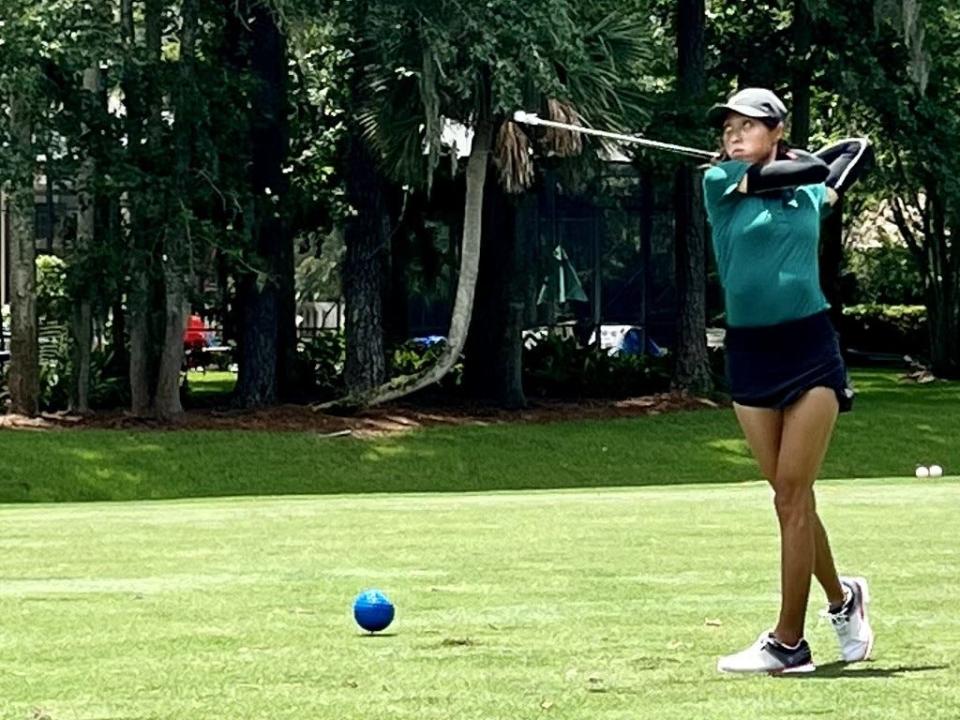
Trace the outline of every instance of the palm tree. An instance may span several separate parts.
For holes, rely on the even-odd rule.
[[[641,95],[631,78],[650,61],[644,17],[635,11],[608,12],[597,18],[603,2],[586,7],[570,1],[562,13],[554,4],[549,12],[535,12],[518,3],[503,0],[474,7],[452,2],[386,4],[386,8],[370,9],[363,50],[368,53],[365,106],[358,117],[364,137],[378,156],[384,174],[401,182],[429,188],[442,151],[440,139],[445,120],[456,122],[472,130],[471,150],[467,163],[463,231],[458,282],[447,343],[435,366],[418,374],[399,378],[332,404],[371,405],[407,395],[440,380],[461,356],[470,325],[480,260],[487,172],[494,170],[505,193],[525,192],[534,180],[531,153],[538,143],[542,154],[569,155],[579,153],[583,146],[580,136],[554,132],[533,138],[509,119],[516,108],[535,108],[554,118],[577,119],[610,128],[637,127],[645,114]],[[519,328],[504,338],[509,350],[520,346]],[[520,35],[528,45],[522,47],[515,38]],[[389,33],[377,23],[388,23]],[[486,57],[477,48],[488,48]]]

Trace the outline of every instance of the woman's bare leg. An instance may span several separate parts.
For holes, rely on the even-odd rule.
[[[816,510],[816,501],[815,494],[811,488],[811,501],[813,509],[813,526],[815,550],[814,563],[814,575],[823,589],[829,605],[836,606],[843,602],[844,594],[835,564],[826,531]]]
[[[773,484],[775,496],[774,501],[781,532],[781,612],[774,634],[783,644],[794,645],[803,637],[804,622],[817,545],[815,527],[821,526],[815,515],[813,485],[823,461],[838,413],[838,401],[830,388],[813,388],[784,412],[782,433],[776,475]]]
[[[776,479],[783,425],[783,411],[771,409],[742,406],[734,403],[734,410],[752,453],[764,477],[773,485]],[[816,513],[816,500],[811,487],[811,507],[813,511],[813,525],[815,552],[813,573],[824,590],[828,603],[837,604],[843,601],[844,596],[832,555],[827,535],[821,520]]]

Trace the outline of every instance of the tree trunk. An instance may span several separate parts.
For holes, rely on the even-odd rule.
[[[701,190],[691,167],[683,166],[677,169],[675,176],[675,266],[678,306],[677,352],[673,383],[674,387],[696,393],[709,393],[713,387],[706,342],[706,258]]]
[[[29,106],[15,93],[10,105],[12,138],[15,144],[14,151],[23,161],[27,169],[19,174],[10,196],[11,242],[10,248],[11,326],[9,385],[12,412],[32,417],[39,413],[39,358],[36,292],[34,172],[32,130]]]
[[[936,376],[948,379],[960,379],[960,309],[957,305],[956,278],[950,283],[944,277],[944,282],[938,283],[939,287],[927,293],[928,320],[930,333],[931,351],[931,367]]]
[[[180,383],[184,357],[184,334],[189,313],[189,306],[183,274],[172,257],[168,260],[169,266],[165,271],[165,328],[161,355],[159,361],[155,402],[155,409],[158,417],[163,420],[175,420],[184,414],[180,396]],[[181,232],[177,227],[171,227],[169,233],[174,234]]]
[[[380,177],[373,158],[358,133],[352,132],[348,140],[347,163],[347,200],[355,213],[347,222],[345,228],[346,255],[343,270],[343,284],[346,309],[346,346],[345,377],[347,392],[352,395],[366,393],[383,384],[386,376],[382,306],[383,302],[385,259],[387,250],[384,229],[385,208]]]
[[[947,225],[946,191],[941,181],[930,179],[925,189],[927,196],[926,211],[928,218],[926,224],[929,231],[926,240],[931,261],[929,265],[932,271],[927,281],[928,293],[928,317],[931,340],[931,363],[934,374],[940,377],[951,379],[960,378],[960,294],[958,266],[959,251],[955,242],[951,242]]]
[[[75,298],[70,320],[71,346],[72,384],[69,411],[78,414],[86,414],[90,413],[89,395],[91,364],[91,352],[93,340],[92,307],[89,298]]]
[[[276,379],[277,357],[277,293],[256,275],[246,274],[241,278],[238,292],[240,303],[241,327],[239,369],[236,394],[236,401],[239,406],[249,408],[260,407],[276,403],[277,383]],[[254,211],[248,207],[245,213],[251,225],[256,222],[252,219]]]
[[[482,116],[476,125],[467,167],[463,235],[460,269],[452,317],[445,347],[434,366],[418,374],[396,378],[370,393],[358,396],[349,396],[345,399],[321,405],[317,409],[338,406],[372,405],[390,401],[410,394],[442,379],[458,360],[465,344],[471,320],[481,246],[483,195],[493,136],[493,127],[491,121]]]
[[[923,278],[930,339],[930,358],[933,371],[937,376],[960,380],[960,252],[956,243],[951,243],[948,238],[947,208],[943,200],[940,182],[935,175],[929,173],[923,190],[927,201],[921,205],[918,196],[914,198],[913,208],[920,211],[922,228],[914,228],[902,197],[896,193],[891,199],[891,207],[901,235],[911,251]]]
[[[677,168],[674,180],[675,222],[675,259],[678,309],[677,346],[673,383],[674,387],[697,393],[709,393],[713,387],[706,342],[706,267],[705,218],[700,185],[695,179],[693,167],[685,163]],[[704,0],[681,0],[678,5],[678,80],[680,92],[685,102],[696,104],[702,99],[705,83],[704,46],[705,12]]]
[[[128,296],[129,336],[129,378],[131,394],[131,414],[136,417],[145,417],[150,414],[152,405],[149,378],[149,359],[148,298],[146,273],[135,269],[131,274],[131,290]]]
[[[96,162],[89,149],[79,172],[77,242],[73,254],[73,271],[80,274],[79,281],[73,284],[75,294],[70,323],[71,343],[72,384],[69,411],[85,414],[90,411],[89,401],[92,337],[92,305],[89,279],[84,277],[90,251],[96,239],[97,209],[97,197],[93,187],[96,175]],[[83,91],[97,97],[100,91],[100,72],[98,63],[94,63],[83,72]]]
[[[192,219],[190,208],[189,174],[192,158],[194,104],[197,100],[195,73],[194,69],[196,37],[198,29],[198,0],[183,0],[181,7],[180,57],[178,64],[178,82],[174,95],[174,136],[173,219],[165,227],[163,268],[165,296],[165,322],[158,374],[155,406],[158,416],[164,420],[173,420],[182,415],[183,409],[180,397],[180,382],[184,353],[184,336],[189,310],[188,292],[191,263],[190,226]]]
[[[809,142],[810,127],[811,72],[811,38],[812,20],[808,6],[809,0],[794,0],[794,15],[792,27],[794,47],[793,72],[791,89],[792,93],[792,101],[791,140],[794,147],[806,149]]]
[[[147,197],[148,189],[141,183],[129,190],[129,282],[127,298],[129,337],[129,378],[131,393],[131,413],[137,417],[149,416],[153,407],[152,369],[157,365],[153,360],[152,312],[155,284],[151,271],[152,238],[157,229],[157,210]],[[137,48],[133,0],[123,0],[121,7],[121,27],[128,64],[124,68],[124,101],[126,113],[127,150],[131,163],[147,178],[155,169],[150,157],[160,152],[161,122],[161,100],[155,78],[161,52],[162,36],[161,0],[146,0],[144,7],[145,52],[141,54]]]
[[[272,212],[266,213],[261,219],[261,231],[272,237],[271,248],[272,252],[271,267],[277,283],[277,370],[278,392],[281,399],[285,401],[295,400],[303,383],[297,376],[297,346],[295,262],[294,244],[286,209],[289,186],[288,177],[283,170],[288,161],[289,151],[289,125],[287,119],[290,113],[287,82],[288,62],[286,36],[277,25],[274,13],[267,7],[263,7],[264,26],[260,33],[253,65],[255,76],[263,78],[263,92],[258,101],[263,107],[263,125],[258,143],[265,156],[263,161],[264,173],[277,200]],[[258,54],[263,56],[262,67]]]
[[[250,70],[255,84],[252,97],[250,140],[251,157],[250,178],[254,201],[245,214],[245,221],[251,223],[252,241],[263,270],[262,275],[249,275],[241,281],[243,313],[241,336],[241,370],[236,392],[238,405],[248,408],[274,404],[280,393],[289,398],[295,390],[296,342],[293,247],[285,216],[285,206],[288,184],[283,168],[288,152],[286,42],[272,11],[264,3],[250,3]]]

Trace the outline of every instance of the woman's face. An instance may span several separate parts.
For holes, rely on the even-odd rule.
[[[777,144],[783,136],[783,128],[782,123],[772,130],[760,120],[731,112],[726,117],[723,127],[723,147],[728,157],[735,160],[741,160],[752,164],[768,162],[775,159]]]

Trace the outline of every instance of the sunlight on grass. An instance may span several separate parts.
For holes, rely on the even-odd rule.
[[[112,578],[30,578],[18,580],[7,579],[0,587],[0,596],[27,597],[44,597],[67,594],[90,594],[131,593],[148,594],[166,592],[180,592],[207,587],[223,587],[238,580],[236,576],[226,574],[205,576],[199,575],[184,574],[161,577]]]
[[[371,447],[371,453],[384,457],[393,457],[408,454],[410,450],[404,447],[396,445],[378,445]]]
[[[82,460],[90,462],[102,462],[106,457],[104,453],[91,450],[77,448],[69,450],[70,454]]]
[[[223,371],[210,371],[204,372],[192,370],[187,373],[187,383],[190,395],[196,397],[208,397],[214,395],[229,395],[233,390],[237,381],[237,375],[231,372]]]
[[[160,453],[168,451],[168,449],[158,444],[153,444],[141,443],[134,446],[124,448],[124,451],[128,453]]]
[[[752,464],[753,460],[748,446],[745,440],[741,439],[721,439],[708,442],[707,446],[715,450],[720,451],[725,461],[729,462],[744,465]]]
[[[858,370],[855,376],[854,385],[857,392],[868,392],[872,390],[896,388],[907,384],[900,381],[900,373],[896,372],[877,370]]]
[[[392,460],[407,460],[411,461],[415,458],[425,461],[429,461],[437,455],[437,451],[421,448],[416,448],[403,444],[398,443],[368,446],[365,452],[361,454],[360,459],[372,462],[378,462]]]

